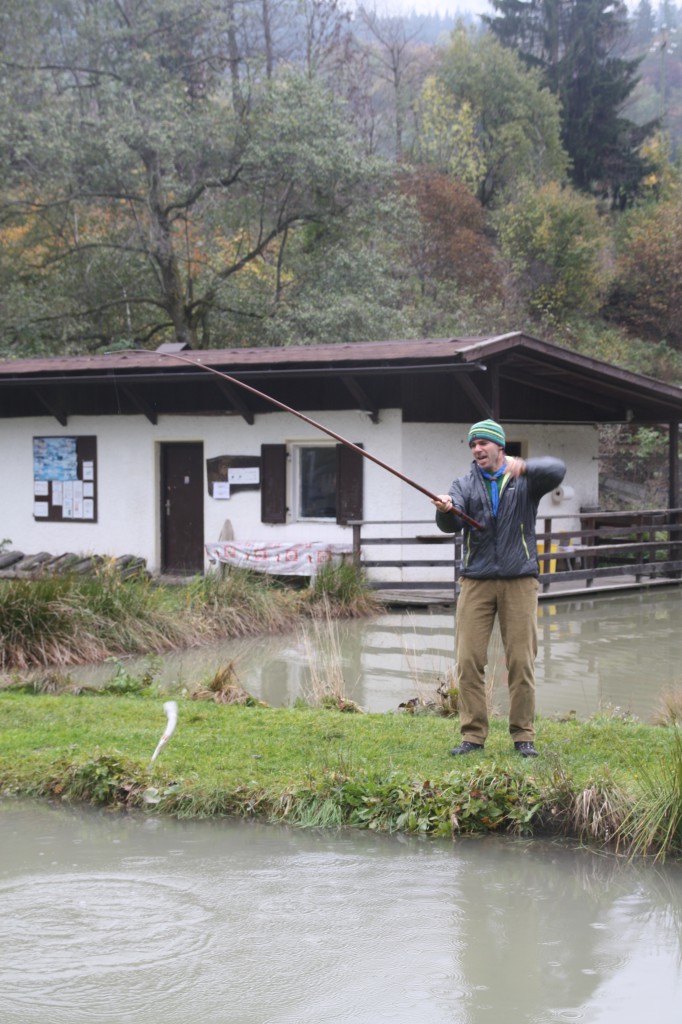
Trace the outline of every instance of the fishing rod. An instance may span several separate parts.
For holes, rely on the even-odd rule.
[[[326,434],[363,457],[373,462],[434,501],[438,501],[440,497],[369,452],[327,427],[293,408],[240,380],[195,359],[177,353],[156,351],[152,353],[145,349],[137,349],[134,351],[175,359],[205,370],[239,387],[293,415]],[[475,529],[483,529],[482,525],[466,514],[453,506],[452,512]]]

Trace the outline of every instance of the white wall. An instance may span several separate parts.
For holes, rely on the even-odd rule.
[[[163,442],[204,442],[204,460],[223,455],[259,456],[261,443],[336,442],[286,412],[260,416],[253,427],[237,416],[162,416],[155,427],[144,416],[98,417],[72,417],[66,428],[44,417],[4,420],[0,428],[0,468],[6,484],[0,521],[0,540],[7,537],[11,548],[31,554],[44,551],[57,555],[69,551],[81,554],[136,555],[145,558],[150,569],[157,572],[160,562],[159,488],[160,484],[159,451]],[[55,523],[33,518],[33,436],[96,436],[98,522],[72,521]],[[351,529],[332,522],[292,523],[281,526],[260,523],[260,490],[235,492],[229,500],[218,500],[208,496],[205,472],[203,484],[205,516],[204,541],[218,540],[226,518],[232,522],[236,540],[327,540],[351,543]],[[401,459],[400,412],[393,410],[382,414],[380,424],[373,424],[365,413],[311,412],[311,417],[398,467]],[[399,480],[367,460],[364,480],[366,517],[399,518]]]
[[[327,436],[285,412],[260,416],[253,427],[237,416],[162,416],[155,427],[144,416],[73,417],[65,428],[46,417],[1,420],[0,467],[5,484],[0,523],[0,539],[9,538],[10,547],[30,554],[45,550],[55,555],[70,551],[87,554],[143,556],[152,572],[158,570],[160,558],[159,487],[159,445],[164,442],[204,442],[204,460],[223,455],[259,456],[261,444],[324,441]],[[400,410],[383,410],[377,425],[360,412],[313,412],[309,415],[350,440],[364,445],[365,449],[433,492],[447,491],[453,477],[465,473],[470,462],[464,426],[401,423]],[[97,436],[98,521],[52,523],[33,519],[33,436]],[[556,507],[547,496],[541,507],[541,514],[574,513],[583,505],[597,505],[597,428],[589,426],[534,426],[509,429],[508,438],[527,442],[529,456],[554,453],[565,460],[569,468],[566,480],[575,490],[574,497]],[[204,469],[205,541],[218,540],[225,519],[231,520],[236,540],[322,540],[351,542],[351,529],[331,522],[291,523],[281,526],[260,523],[260,491],[235,492],[229,500],[217,500],[208,496]],[[433,525],[434,510],[428,498],[367,459],[364,479],[365,519],[386,521],[423,520]]]
[[[565,484],[573,489],[574,493],[570,499],[555,503],[549,495],[542,499],[539,510],[540,515],[568,515],[579,512],[581,507],[598,504],[598,428],[594,425],[515,425],[506,428],[507,440],[522,443],[524,457],[531,458],[550,454],[563,460],[567,467]],[[468,425],[405,424],[404,429],[403,456],[403,472],[437,493],[447,493],[453,479],[466,473],[472,461],[467,443]],[[430,518],[431,512],[428,500],[412,489],[403,496],[403,518]]]

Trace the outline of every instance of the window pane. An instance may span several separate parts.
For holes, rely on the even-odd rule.
[[[299,448],[299,471],[300,477],[299,514],[301,518],[336,518],[336,452],[334,447],[326,447]]]

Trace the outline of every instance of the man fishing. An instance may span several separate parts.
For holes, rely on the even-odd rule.
[[[527,460],[505,455],[506,437],[504,429],[491,418],[472,425],[467,436],[473,460],[469,473],[453,481],[449,493],[434,499],[437,526],[446,534],[463,530],[461,585],[456,614],[456,668],[460,707],[461,744],[450,751],[454,755],[464,755],[483,750],[488,733],[488,713],[485,686],[487,654],[495,618],[499,621],[508,674],[510,704],[509,729],[516,751],[525,758],[539,756],[535,746],[535,662],[537,650],[538,565],[535,532],[538,505],[542,496],[560,485],[567,469],[561,460],[549,456]],[[477,521],[483,529],[474,529],[459,516],[460,511]]]

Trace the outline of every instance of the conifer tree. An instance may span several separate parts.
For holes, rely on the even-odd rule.
[[[571,178],[575,187],[609,199],[613,207],[624,208],[637,196],[642,181],[651,169],[639,150],[642,144],[656,129],[657,121],[638,126],[623,115],[624,105],[637,84],[637,71],[642,58],[627,59],[624,55],[629,32],[627,8],[622,0],[510,0],[490,0],[497,13],[485,19],[501,44],[516,50],[528,65],[541,68],[548,86],[561,102],[563,143],[572,161]]]
[[[654,37],[656,29],[656,21],[652,5],[650,0],[640,0],[632,15],[632,39],[635,46],[639,49],[643,49],[649,46]]]

